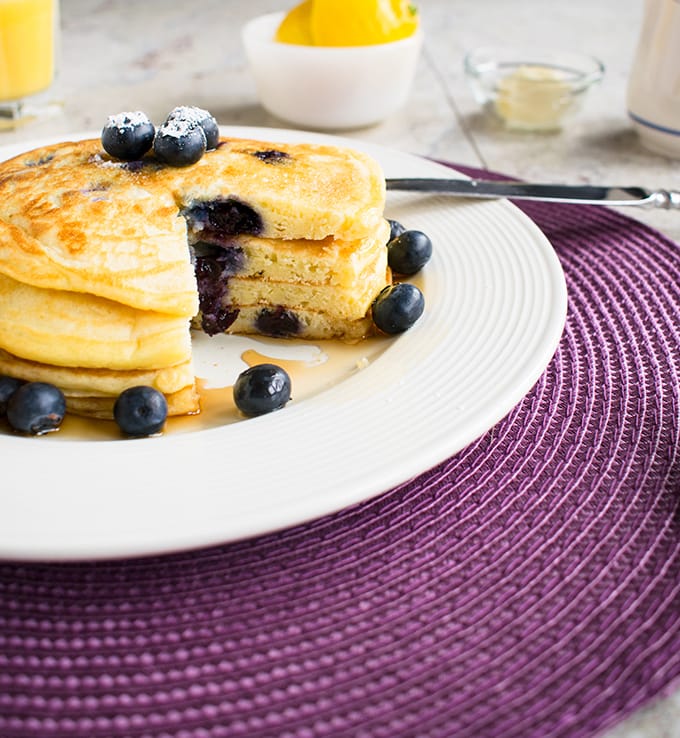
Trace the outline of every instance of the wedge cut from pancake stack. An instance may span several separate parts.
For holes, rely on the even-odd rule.
[[[139,161],[121,162],[106,155],[98,139],[60,144],[25,153],[0,165],[0,373],[31,381],[47,381],[63,389],[70,412],[110,418],[115,399],[125,388],[145,383],[160,390],[167,397],[170,415],[198,412],[189,324],[210,333],[237,332],[319,339],[327,338],[358,339],[371,333],[370,306],[377,293],[390,282],[386,245],[390,229],[384,217],[384,178],[378,163],[363,153],[333,146],[305,144],[277,144],[241,139],[224,139],[191,167],[166,167],[150,155]]]

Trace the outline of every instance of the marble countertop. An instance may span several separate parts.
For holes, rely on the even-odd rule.
[[[553,0],[486,0],[477,3],[460,0],[419,0],[426,40],[411,98],[404,109],[377,126],[342,134],[421,155],[502,172],[525,179],[680,189],[680,163],[649,152],[641,146],[627,118],[625,104],[626,86],[644,8],[638,0],[573,0],[567,4]],[[288,6],[279,0],[198,0],[194,4],[172,0],[62,0],[62,51],[58,87],[64,103],[60,115],[0,134],[0,145],[86,130],[98,131],[113,111],[143,109],[155,120],[162,120],[170,109],[182,103],[209,109],[221,124],[286,127],[261,109],[240,42],[240,27],[251,17]],[[463,76],[463,53],[476,46],[503,42],[522,47],[534,46],[539,38],[543,45],[586,51],[600,58],[606,66],[605,78],[589,97],[579,117],[564,131],[551,134],[509,133],[498,123],[481,114]],[[680,694],[672,694],[643,709],[606,734],[605,738],[680,738]],[[628,208],[624,211],[680,242],[680,213]]]

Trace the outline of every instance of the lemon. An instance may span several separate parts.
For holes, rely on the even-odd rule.
[[[325,46],[346,46],[379,44],[398,40],[413,34],[418,26],[418,16],[415,7],[406,0],[314,0],[311,11],[311,33],[315,44]]]
[[[395,41],[412,35],[418,27],[419,19],[416,7],[407,0],[304,0],[287,14],[278,29],[275,38],[279,42],[323,46],[351,46],[380,44]]]
[[[313,45],[313,40],[311,34],[310,22],[313,0],[305,0],[288,12],[279,26],[275,35],[275,41],[283,43],[305,45]]]

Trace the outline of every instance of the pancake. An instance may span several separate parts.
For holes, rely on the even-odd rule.
[[[4,165],[0,165],[0,272],[20,282],[37,287],[77,292],[103,297],[131,307],[182,316],[192,315],[198,309],[195,281],[188,254],[186,221],[178,215],[178,207],[170,193],[162,189],[137,185],[134,175],[115,183],[109,179],[97,182],[84,176],[83,167],[52,167],[48,164],[34,171],[31,167],[5,174]],[[68,171],[73,173],[70,185]]]
[[[138,310],[113,301],[81,293],[39,288],[21,283],[0,273],[0,302],[3,306],[0,316],[0,347],[13,354],[28,359],[54,365],[87,368],[105,367],[116,371],[156,369],[191,360],[191,349],[186,317]]]
[[[28,381],[38,381],[53,384],[61,389],[65,396],[68,410],[73,413],[111,419],[113,404],[118,395],[125,389],[139,385],[151,386],[163,393],[168,401],[169,415],[179,415],[197,412],[199,408],[192,365],[190,361],[156,370],[125,371],[101,369],[88,369],[44,364],[15,356],[0,348],[0,373]]]
[[[195,239],[224,240],[243,233],[267,238],[320,240],[331,236],[349,241],[370,236],[381,224],[385,195],[384,178],[376,162],[362,153],[336,147],[305,144],[275,144],[229,138],[189,168],[163,166],[150,156],[138,162],[119,162],[104,153],[98,140],[59,144],[25,154],[0,164],[0,272],[33,286],[84,292],[104,297],[138,308],[183,315],[197,311],[195,286],[187,249],[187,221]]]
[[[201,313],[194,324],[209,334],[222,333],[262,333],[275,336],[291,336],[314,339],[339,337],[347,339],[363,338],[371,331],[371,321],[367,318],[372,301],[389,280],[386,243],[389,237],[389,224],[383,218],[372,237],[349,242],[331,238],[320,241],[298,240],[287,241],[246,236],[235,238],[224,247],[201,242],[194,247]]]
[[[190,325],[208,332],[255,333],[316,339],[336,337],[355,340],[371,333],[370,304],[390,279],[385,248],[390,228],[384,218],[385,188],[382,170],[370,156],[347,148],[307,144],[278,144],[242,139],[222,139],[217,147],[188,168],[163,165],[151,154],[138,161],[124,162],[111,158],[96,140],[57,144],[32,151],[0,164],[0,302],[0,372],[32,381],[48,381],[63,389],[71,412],[110,418],[115,397],[130,385],[149,384],[166,394],[172,415],[199,410],[191,364]]]

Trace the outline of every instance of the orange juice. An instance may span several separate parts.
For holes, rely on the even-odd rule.
[[[0,100],[5,101],[17,100],[43,91],[50,87],[54,77],[54,50],[56,17],[58,0],[0,0]]]

